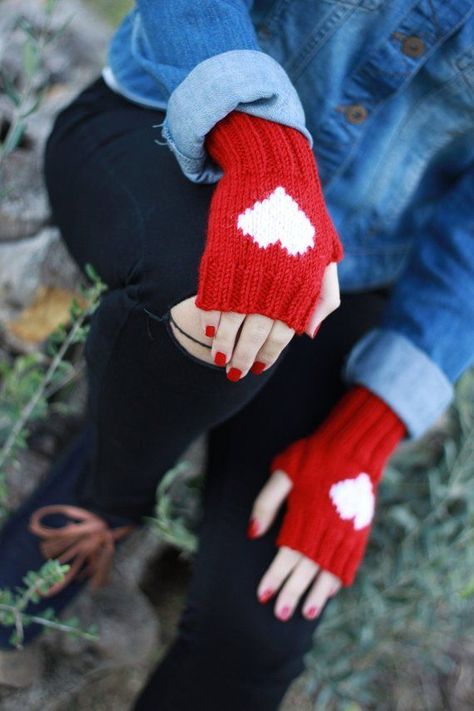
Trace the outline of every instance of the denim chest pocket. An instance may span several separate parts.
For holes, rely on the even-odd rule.
[[[370,15],[382,5],[385,0],[278,0],[267,4],[267,8],[260,11],[256,23],[256,29],[260,47],[282,64],[290,77],[294,82],[317,52],[338,29],[353,16],[363,16]]]
[[[473,11],[471,0],[460,0],[449,5],[422,0],[408,6],[404,14],[396,13],[382,19],[369,13],[362,26],[370,33],[371,39],[365,47],[359,33],[354,36],[355,23],[349,23],[319,54],[315,55],[298,79],[297,88],[305,106],[309,129],[317,137],[318,155],[323,183],[327,186],[341,175],[356,155],[362,142],[378,131],[382,112],[392,98],[400,108],[410,102],[412,107],[418,106],[417,96],[410,97],[411,86],[431,59],[442,61],[446,54],[446,44],[461,27],[466,35],[472,28],[472,22],[468,18]],[[358,50],[359,61],[350,63],[348,56],[350,42],[362,43]],[[432,83],[436,92],[445,79],[436,76]],[[318,71],[319,66],[325,66],[325,72]]]

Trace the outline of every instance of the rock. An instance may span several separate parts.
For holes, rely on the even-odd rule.
[[[2,201],[0,213],[0,239],[17,239],[31,234],[44,224],[49,212],[41,173],[42,153],[45,139],[49,131],[56,112],[99,71],[110,29],[78,2],[71,0],[62,0],[57,6],[53,16],[52,31],[57,31],[68,19],[72,20],[60,39],[51,43],[44,55],[45,62],[33,81],[35,89],[45,91],[44,98],[37,111],[28,118],[26,133],[20,145],[24,148],[9,155],[5,163],[3,181],[8,195]],[[5,0],[2,4],[2,11],[0,19],[0,44],[5,47],[2,57],[2,69],[14,85],[21,85],[21,48],[24,43],[25,33],[18,27],[17,18],[21,16],[36,29],[40,27],[44,14],[44,4],[23,0]],[[0,97],[0,110],[4,132],[13,120],[14,106],[7,96]]]
[[[0,319],[7,321],[14,319],[20,314],[21,310],[30,305],[34,299],[40,286],[66,288],[72,291],[77,290],[82,280],[81,272],[70,257],[56,227],[46,227],[33,237],[28,239],[0,244]]]
[[[28,649],[10,652],[0,651],[0,685],[5,685],[11,688],[23,688],[31,684],[41,673],[41,661],[35,645],[31,645]]]
[[[30,236],[37,232],[47,222],[49,215],[49,207],[47,199],[37,153],[29,150],[17,150],[9,156],[4,168],[2,178],[6,195],[0,202],[0,241],[15,240]]]
[[[0,301],[4,313],[0,313],[0,317],[6,320],[10,312],[20,309],[31,302],[40,283],[43,262],[53,242],[57,240],[57,235],[55,229],[47,229],[40,232],[36,237],[16,243],[4,244],[0,246]]]
[[[6,469],[6,480],[7,496],[6,505],[9,510],[15,510],[21,503],[35,488],[41,479],[48,464],[48,459],[39,453],[26,449],[22,449],[17,452],[15,460],[16,464],[9,464]]]

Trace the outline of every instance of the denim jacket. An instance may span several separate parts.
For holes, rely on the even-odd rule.
[[[404,421],[412,438],[423,434],[452,402],[454,381],[474,362],[474,6],[471,0],[201,0],[137,0],[135,8],[126,16],[112,38],[102,75],[112,89],[141,105],[167,110],[160,135],[175,154],[184,174],[193,182],[216,182],[223,174],[205,152],[204,137],[217,121],[235,109],[293,126],[306,135],[315,155],[328,208],[345,247],[345,257],[338,268],[342,294],[391,285],[391,295],[381,323],[354,346],[344,365],[345,380],[364,384],[385,400]]]

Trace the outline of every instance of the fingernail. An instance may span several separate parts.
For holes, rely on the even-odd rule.
[[[282,620],[287,620],[290,616],[291,612],[291,608],[288,606],[284,606],[277,614],[278,618]]]
[[[220,366],[224,366],[226,363],[227,357],[226,359],[226,354],[225,354],[221,352],[217,352],[215,355],[214,360],[215,364]]]
[[[239,369],[234,367],[231,367],[227,373],[227,377],[230,381],[235,382],[239,381],[243,372]]]
[[[305,611],[305,616],[310,619],[312,619],[316,618],[319,613],[320,609],[319,607],[313,606],[312,606]]]
[[[314,338],[318,332],[320,328],[321,324],[319,324],[314,331],[312,335],[312,338]]]
[[[255,361],[251,368],[251,372],[257,375],[261,374],[265,368],[266,364],[260,361]]]
[[[215,327],[213,326],[207,325],[205,329],[205,335],[208,337],[213,338],[215,335]]]
[[[259,531],[259,526],[258,522],[254,519],[251,519],[248,526],[247,531],[247,536],[250,538],[254,538],[258,535]]]
[[[272,597],[274,591],[273,590],[268,588],[269,589],[266,589],[261,593],[258,596],[259,601],[264,604]]]

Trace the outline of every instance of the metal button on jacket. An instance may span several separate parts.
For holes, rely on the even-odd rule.
[[[413,35],[407,37],[403,40],[401,48],[404,54],[413,57],[417,57],[423,54],[425,49],[425,45],[422,39],[418,37]]]
[[[366,120],[368,113],[367,109],[363,105],[359,104],[352,104],[346,108],[345,112],[347,120],[351,123],[355,124],[359,124]]]

